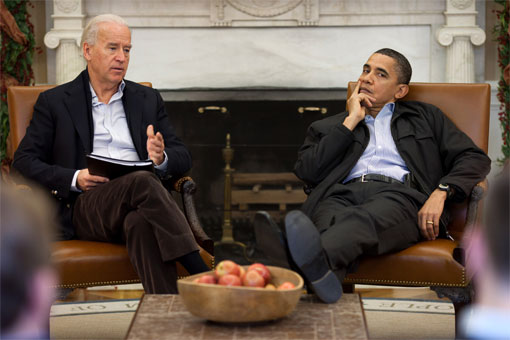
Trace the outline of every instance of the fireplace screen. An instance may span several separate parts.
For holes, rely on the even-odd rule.
[[[245,244],[253,243],[252,217],[257,210],[268,210],[279,223],[287,210],[298,208],[306,197],[302,190],[302,184],[292,173],[298,150],[303,142],[307,127],[314,121],[342,112],[345,108],[345,98],[337,94],[340,99],[312,100],[270,100],[264,99],[203,101],[205,100],[172,100],[165,103],[167,111],[179,137],[185,142],[192,154],[193,160],[193,167],[190,174],[198,185],[195,200],[198,214],[206,233],[216,241],[220,241],[225,233],[225,204],[229,193],[231,202],[230,222],[234,239]],[[227,163],[232,177],[225,194],[225,179]],[[227,147],[227,133],[230,136],[227,157],[224,153]]]

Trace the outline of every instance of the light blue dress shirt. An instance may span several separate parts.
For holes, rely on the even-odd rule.
[[[123,91],[126,84],[122,81],[116,93],[111,98],[108,104],[100,102],[94,90],[90,84],[92,99],[92,112],[94,129],[93,150],[92,154],[118,159],[136,161],[140,160],[135,148],[133,142],[129,129],[122,101]]]
[[[129,130],[122,100],[125,83],[126,82],[122,81],[117,91],[106,104],[99,101],[98,96],[89,82],[92,98],[92,112],[94,129],[93,146],[93,154],[99,155],[111,158],[136,161],[140,160],[136,150]],[[71,191],[81,191],[76,185],[79,169],[74,174],[71,186]],[[165,151],[163,163],[155,167],[156,169],[165,170],[168,164],[168,159]]]
[[[409,171],[404,161],[400,155],[397,149],[391,133],[391,121],[395,105],[395,103],[387,103],[381,110],[375,118],[367,114],[364,119],[369,131],[370,137],[369,143],[358,161],[344,181],[345,183],[352,179],[359,177],[366,174],[379,174],[391,177],[400,181],[404,182],[404,177]]]

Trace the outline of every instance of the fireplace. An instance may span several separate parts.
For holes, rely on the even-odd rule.
[[[343,111],[345,107],[345,89],[316,90],[312,89],[237,89],[227,90],[162,91],[167,111],[179,137],[185,142],[192,154],[193,160],[193,167],[190,174],[194,179],[198,187],[195,199],[198,214],[205,230],[215,241],[220,241],[223,232],[224,204],[225,162],[222,152],[226,145],[226,135],[230,133],[230,146],[234,152],[231,166],[235,173],[287,173],[292,171],[297,156],[297,152],[303,141],[307,128],[313,121],[327,117]],[[234,239],[245,244],[253,243],[253,234],[251,220],[254,210],[269,210],[275,208],[261,204],[241,212],[238,206],[233,206],[232,222]],[[300,204],[286,206],[288,210],[298,208]]]

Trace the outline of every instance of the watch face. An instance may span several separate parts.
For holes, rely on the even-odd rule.
[[[447,184],[439,184],[438,188],[443,191],[449,191],[449,185]]]

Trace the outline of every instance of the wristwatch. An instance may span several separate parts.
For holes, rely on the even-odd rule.
[[[438,186],[438,189],[447,193],[447,198],[449,198],[451,197],[453,193],[449,185],[447,184],[440,183]]]

